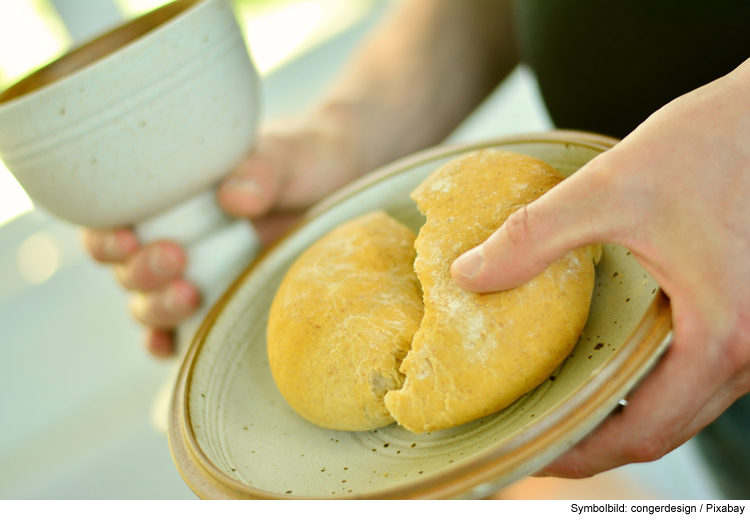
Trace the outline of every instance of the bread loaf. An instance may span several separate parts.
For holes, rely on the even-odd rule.
[[[416,240],[416,271],[424,292],[424,315],[409,352],[401,367],[406,379],[403,388],[386,393],[385,406],[401,425],[414,432],[432,431],[462,424],[500,410],[545,380],[572,350],[586,322],[594,283],[594,262],[599,260],[600,246],[582,248],[571,252],[549,266],[540,276],[510,291],[483,294],[464,291],[451,279],[450,266],[457,257],[486,240],[515,210],[533,201],[563,179],[559,172],[539,160],[513,153],[487,150],[470,153],[442,167],[429,176],[411,195],[427,219]]]
[[[383,212],[375,212],[353,220],[337,228],[311,246],[291,267],[278,290],[271,308],[267,336],[269,360],[272,374],[284,398],[303,417],[320,426],[341,430],[367,430],[391,423],[393,419],[382,401],[387,391],[399,388],[404,381],[398,367],[408,350],[423,313],[420,287],[413,269],[415,234]]]
[[[540,276],[511,291],[480,294],[462,290],[451,278],[450,265],[459,255],[483,242],[517,209],[533,201],[563,179],[551,166],[528,156],[485,149],[462,156],[435,171],[411,195],[427,220],[417,236],[382,212],[372,213],[344,224],[311,246],[289,270],[272,305],[268,331],[268,350],[273,376],[286,400],[300,415],[323,427],[344,430],[368,430],[394,421],[413,432],[433,431],[459,425],[500,410],[545,380],[572,350],[586,322],[594,284],[594,265],[601,255],[599,245],[574,250],[549,266]]]

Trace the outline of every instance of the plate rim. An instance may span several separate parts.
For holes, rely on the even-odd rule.
[[[605,362],[595,376],[548,411],[543,427],[531,432],[531,428],[513,434],[500,449],[485,448],[483,455],[469,457],[450,467],[412,481],[337,499],[394,499],[398,498],[439,499],[471,495],[484,486],[495,489],[511,482],[549,462],[594,429],[649,370],[668,347],[671,337],[671,308],[667,296],[658,288],[642,319],[626,339],[618,352]],[[348,198],[385,179],[415,167],[446,156],[483,148],[495,148],[510,144],[547,142],[573,144],[595,148],[603,152],[617,144],[617,139],[597,134],[568,130],[557,130],[547,132],[511,135],[465,143],[442,145],[421,151],[384,166],[343,187],[308,210],[294,228],[261,253],[232,284],[211,309],[198,329],[179,370],[170,405],[168,428],[169,447],[178,470],[187,484],[202,499],[336,499],[327,496],[287,495],[259,489],[233,479],[218,468],[200,447],[193,431],[189,413],[189,389],[196,361],[211,330],[230,300],[267,254],[313,220]]]

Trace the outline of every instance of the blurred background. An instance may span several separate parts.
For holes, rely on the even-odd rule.
[[[149,358],[142,346],[140,328],[129,318],[126,293],[117,286],[110,269],[93,263],[81,249],[78,229],[55,219],[36,208],[0,160],[0,499],[188,499],[196,497],[182,480],[171,459],[166,437],[153,426],[150,414],[154,397],[173,365]],[[396,0],[234,0],[235,11],[256,64],[262,76],[264,120],[301,111],[315,101],[369,30]],[[165,4],[165,0],[0,0],[0,91],[72,47],[113,26]],[[624,467],[584,481],[527,478],[497,494],[495,498],[524,499],[715,499],[722,498],[695,447],[689,443],[657,462]],[[552,128],[531,72],[520,66],[447,140],[457,142]]]

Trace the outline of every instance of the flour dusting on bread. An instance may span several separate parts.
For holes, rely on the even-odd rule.
[[[303,417],[325,427],[347,430],[373,429],[394,420],[412,432],[432,431],[459,425],[500,410],[545,380],[572,350],[587,319],[594,282],[594,265],[600,257],[599,245],[575,250],[550,265],[540,276],[511,291],[482,294],[464,291],[451,279],[450,266],[457,257],[486,240],[517,209],[533,201],[563,179],[551,166],[525,155],[484,149],[467,154],[436,170],[411,194],[427,221],[417,236],[382,212],[371,213],[340,226],[310,247],[290,269],[274,300],[269,320],[268,347],[272,372],[284,397]]]
[[[415,236],[411,231],[382,212],[375,212],[356,219],[338,227],[305,251],[288,272],[275,297],[269,318],[268,337],[269,362],[276,383],[287,402],[306,419],[324,427],[343,430],[368,430],[394,421],[383,404],[384,394],[403,385],[403,374],[398,370],[422,317],[421,289],[413,270]]]
[[[417,254],[415,268],[424,292],[425,314],[401,368],[406,377],[405,386],[385,394],[386,407],[401,425],[414,432],[430,431],[455,426],[500,410],[546,379],[571,351],[586,321],[593,287],[595,249],[583,248],[570,253],[550,266],[545,272],[525,285],[507,292],[480,294],[462,290],[450,276],[450,265],[460,255],[484,241],[516,210],[534,200],[562,180],[562,176],[547,164],[523,155],[489,150],[473,152],[435,171],[411,195],[427,219],[415,243]]]

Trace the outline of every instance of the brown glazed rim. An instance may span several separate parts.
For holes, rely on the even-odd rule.
[[[166,23],[201,0],[176,0],[123,24],[108,32],[66,53],[57,59],[37,70],[0,93],[0,104],[38,90],[94,63],[142,37]]]
[[[592,414],[605,416],[622,390],[628,390],[653,364],[671,336],[671,309],[666,295],[659,289],[640,322],[617,352],[602,367],[596,377],[569,395],[535,425],[520,433],[514,433],[497,447],[484,449],[481,456],[472,456],[450,467],[411,482],[357,495],[350,498],[371,499],[437,499],[450,498],[469,493],[476,487],[511,475],[522,476],[538,467],[528,468],[529,460],[543,458],[545,451],[563,442],[574,443],[597,424],[590,424]],[[310,210],[296,227],[264,252],[232,285],[211,310],[198,331],[182,364],[172,398],[168,429],[169,443],[173,458],[183,479],[201,499],[286,499],[299,497],[265,491],[234,480],[216,467],[201,448],[195,437],[189,415],[189,389],[196,361],[212,328],[230,300],[266,254],[316,217],[353,195],[381,181],[418,166],[452,154],[460,154],[471,150],[523,143],[562,143],[593,147],[604,152],[616,144],[616,139],[578,131],[554,131],[545,133],[518,135],[460,145],[448,145],[429,149],[383,167],[342,189]],[[326,496],[304,496],[305,499],[330,499]]]

